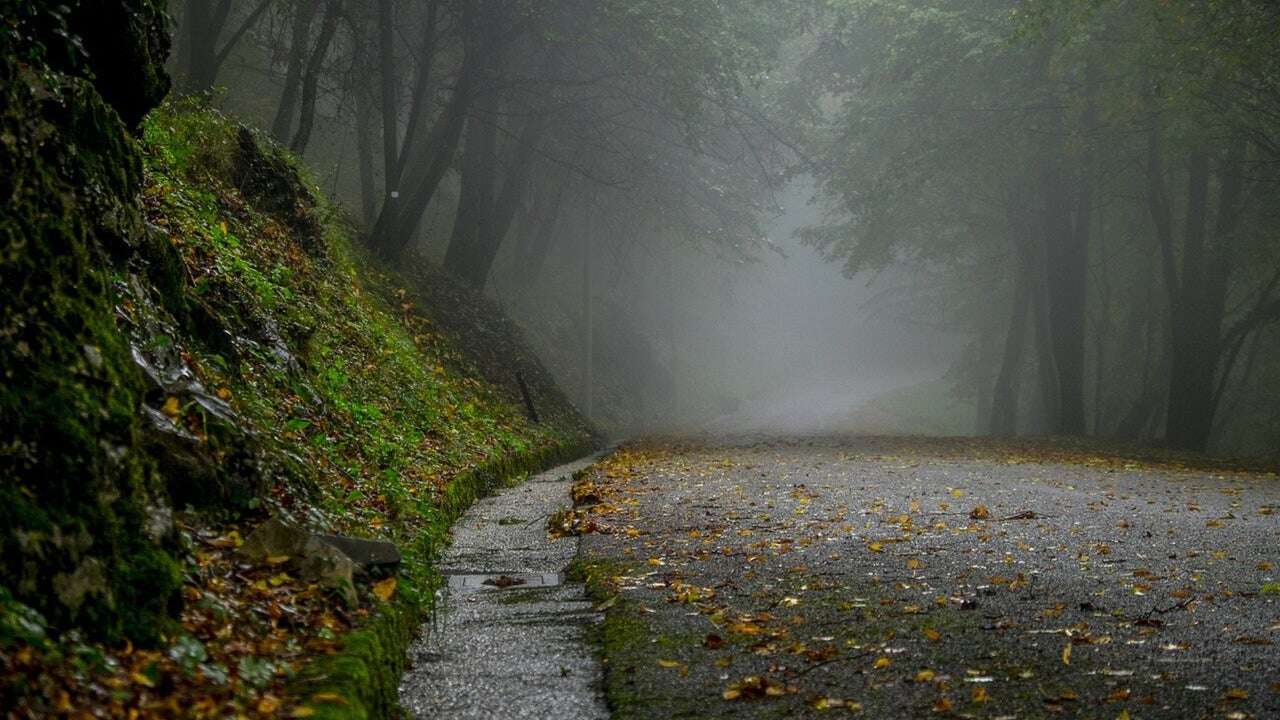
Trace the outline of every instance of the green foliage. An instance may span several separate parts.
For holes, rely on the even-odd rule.
[[[519,408],[472,377],[460,377],[440,371],[459,351],[440,335],[415,335],[386,303],[391,279],[375,277],[372,285],[353,246],[354,229],[333,209],[314,197],[308,199],[324,236],[314,247],[294,233],[290,216],[265,212],[228,183],[246,161],[235,123],[189,104],[164,109],[146,124],[149,184],[145,194],[153,221],[164,227],[184,258],[197,299],[218,307],[231,335],[255,338],[255,345],[244,344],[234,373],[221,373],[212,361],[206,367],[210,382],[227,386],[252,426],[302,458],[304,467],[322,469],[314,484],[325,495],[323,506],[343,524],[363,528],[369,522],[411,514],[417,502],[442,492],[441,475],[456,467],[520,451],[523,447],[556,442],[558,429],[530,427]],[[268,338],[253,336],[256,327],[291,329],[281,340],[294,363],[283,362]],[[294,164],[270,144],[258,140],[259,151],[289,168]]]

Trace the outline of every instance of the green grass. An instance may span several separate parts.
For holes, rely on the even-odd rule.
[[[353,529],[389,524],[406,531],[436,515],[451,477],[496,459],[586,438],[581,429],[530,424],[514,400],[497,392],[476,374],[456,371],[468,366],[459,349],[426,321],[393,305],[402,280],[375,270],[359,248],[355,226],[313,190],[307,200],[323,234],[319,251],[309,250],[287,223],[258,207],[227,181],[238,173],[236,124],[210,111],[178,104],[155,113],[145,127],[148,214],[166,229],[183,258],[195,300],[215,307],[230,333],[253,341],[236,361],[209,352],[196,360],[212,382],[230,389],[235,404],[257,430],[302,459],[320,493],[319,506],[338,527]],[[259,329],[272,328],[293,359],[284,363]],[[306,177],[293,160],[260,138],[261,150]]]

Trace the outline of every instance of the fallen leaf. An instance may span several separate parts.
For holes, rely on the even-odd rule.
[[[391,576],[374,584],[372,590],[377,597],[384,602],[388,602],[395,593],[397,586],[397,577]]]
[[[179,399],[174,396],[169,396],[164,403],[162,407],[162,411],[164,414],[172,419],[178,418],[181,414],[181,405]]]
[[[658,659],[656,664],[660,667],[670,669],[678,668],[682,666],[681,662],[675,660],[665,659]]]
[[[1128,700],[1131,694],[1130,688],[1115,688],[1107,697],[1108,702],[1122,702]]]
[[[1064,665],[1069,665],[1072,651],[1072,643],[1068,642],[1064,647],[1061,653],[1061,660]]]
[[[990,519],[990,510],[985,505],[979,505],[972,509],[968,516],[972,519],[981,520]]]

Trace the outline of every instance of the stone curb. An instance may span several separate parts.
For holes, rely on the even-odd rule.
[[[420,627],[432,610],[430,602],[410,599],[420,594],[401,592],[392,602],[382,605],[370,619],[343,638],[340,653],[311,661],[300,673],[289,689],[289,698],[298,704],[293,717],[311,717],[323,720],[379,720],[397,717],[399,683],[405,669],[407,653]],[[452,525],[475,501],[521,474],[536,474],[596,453],[599,449],[590,443],[571,442],[532,453],[505,457],[461,475],[450,484],[440,510],[447,525]],[[426,568],[424,574],[434,574],[434,568]]]

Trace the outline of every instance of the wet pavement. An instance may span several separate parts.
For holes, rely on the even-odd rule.
[[[1274,475],[1199,470],[1077,453],[896,440],[828,440],[675,447],[650,444],[619,452],[592,471],[594,506],[580,508],[600,529],[581,538],[581,557],[594,568],[592,591],[610,606],[607,622],[597,634],[605,655],[605,688],[615,717],[804,717],[851,713],[875,718],[1280,718],[1280,483]]]
[[[547,517],[567,503],[572,474],[593,460],[585,460],[538,475],[521,485],[478,502],[454,528],[454,544],[441,565],[449,583],[439,626],[427,629],[410,652],[411,667],[401,684],[401,704],[414,718],[451,719],[534,718],[541,720],[589,720],[609,717],[600,693],[600,665],[586,635],[598,619],[580,584],[565,583],[563,573],[576,554],[577,544],[573,538],[552,543],[547,537]]]

